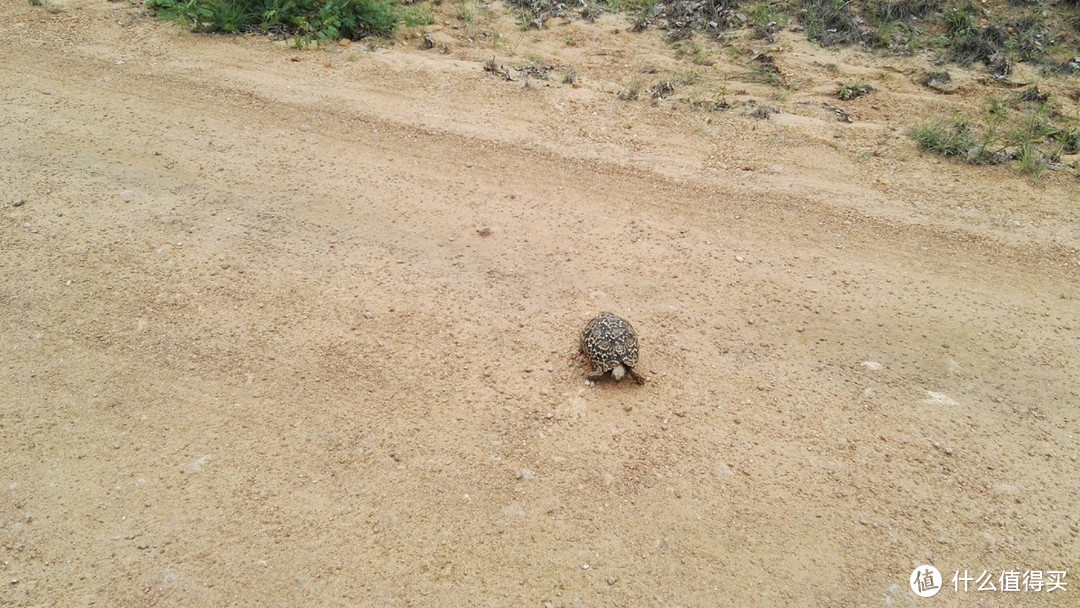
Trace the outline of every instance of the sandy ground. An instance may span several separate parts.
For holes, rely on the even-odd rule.
[[[776,42],[739,43],[775,55],[787,87],[752,82],[748,56],[708,46],[712,66],[680,58],[659,32],[629,33],[621,16],[522,33],[499,6],[465,27],[443,14],[427,52],[411,32],[386,49],[354,44],[300,52],[262,37],[197,37],[126,4],[75,0],[38,7],[12,0],[0,5],[0,316],[0,523],[0,606],[1072,606],[1080,595],[1080,186],[1068,170],[1033,181],[1008,168],[963,166],[921,154],[903,132],[916,121],[954,108],[975,112],[996,89],[976,72],[953,71],[963,90],[945,97],[915,83],[926,61],[817,49],[784,32]],[[628,317],[638,329],[647,384],[587,383],[576,340],[585,321],[604,309]],[[1067,592],[956,592],[952,575],[1065,571]],[[922,563],[938,567],[948,587],[931,601],[912,596],[907,578]],[[529,58],[576,68],[578,83],[523,77]],[[699,81],[654,104],[646,91],[664,78],[693,71]],[[841,103],[831,93],[856,77],[878,86],[868,97]],[[748,114],[763,105],[782,110],[763,121]],[[704,102],[723,97],[733,108],[710,112]],[[844,108],[855,121],[843,124],[824,104]],[[618,98],[637,78],[641,100]],[[492,57],[515,81],[483,69]]]

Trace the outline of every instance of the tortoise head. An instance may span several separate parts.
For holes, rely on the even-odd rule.
[[[620,381],[624,376],[626,372],[625,367],[621,364],[614,367],[611,371],[612,376],[615,381]]]

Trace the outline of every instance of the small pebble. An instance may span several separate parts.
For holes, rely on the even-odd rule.
[[[745,258],[742,256],[737,256],[735,257],[736,261],[741,263],[745,261]]]
[[[13,197],[12,204],[15,208],[16,207],[22,206],[25,202],[23,198],[19,196]]]

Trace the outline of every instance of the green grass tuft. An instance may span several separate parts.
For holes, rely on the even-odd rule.
[[[925,150],[939,154],[946,157],[959,158],[966,158],[972,150],[976,149],[978,145],[978,139],[966,120],[958,115],[949,120],[938,119],[911,129],[908,134]]]
[[[146,6],[162,19],[173,20],[191,26],[195,31],[237,33],[254,31],[287,33],[307,42],[344,38],[357,39],[369,34],[384,35],[391,33],[397,25],[399,17],[392,0],[147,0]]]

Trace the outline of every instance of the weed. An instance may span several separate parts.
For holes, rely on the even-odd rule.
[[[385,35],[392,32],[399,19],[391,0],[147,0],[146,5],[158,18],[180,22],[190,26],[196,31],[204,32],[283,31],[296,36],[298,46],[307,42],[342,38],[359,38],[367,34]]]
[[[994,97],[989,100],[987,112],[989,122],[995,123],[1007,119],[1009,114],[1009,108],[1001,97]]]
[[[968,123],[961,116],[957,115],[950,120],[939,119],[913,128],[909,131],[909,135],[925,150],[939,154],[946,157],[961,158],[966,158],[971,150],[975,149],[978,145],[978,139]]]
[[[687,39],[678,47],[676,52],[678,56],[688,58],[694,65],[709,66],[714,63],[709,57],[703,45],[692,39]]]
[[[28,1],[31,6],[42,6],[43,4],[43,0],[28,0]]]
[[[909,40],[903,35],[904,31],[903,25],[896,21],[881,21],[872,30],[867,41],[868,46],[875,48],[890,48],[901,45],[906,44]]]
[[[523,32],[525,32],[532,27],[539,29],[543,28],[544,20],[533,11],[528,9],[524,9],[519,12],[517,23],[519,28]]]
[[[886,22],[907,21],[924,18],[938,10],[942,4],[942,0],[872,0],[869,6],[869,17],[876,22]]]
[[[1037,105],[1027,110],[1020,120],[1015,122],[1018,126],[1009,132],[1006,138],[1009,144],[1017,146],[1022,149],[1026,146],[1035,146],[1048,142],[1059,132],[1059,128],[1054,124],[1052,105],[1048,97],[1034,96]],[[1020,97],[1021,101],[1027,101],[1028,95],[1022,94]]]
[[[684,85],[692,85],[699,81],[701,77],[701,73],[697,71],[690,71],[674,75],[674,80],[678,83]]]
[[[784,85],[784,79],[772,56],[764,54],[758,56],[755,60],[756,64],[747,79],[750,82],[779,86]]]
[[[774,6],[769,2],[758,2],[747,11],[747,15],[755,25],[763,26],[776,21],[776,12]]]
[[[986,104],[984,134],[979,136],[969,123],[958,114],[950,120],[940,119],[914,127],[908,133],[923,149],[973,164],[1000,164],[1014,159],[1018,161],[1017,169],[1023,174],[1037,179],[1054,163],[1060,163],[1062,154],[1080,154],[1080,120],[1060,116],[1056,111],[1053,99],[1033,86],[1018,94],[1009,102],[999,97],[990,98]],[[1013,127],[1004,134],[998,134],[1004,124]],[[1021,114],[1016,118],[1010,106]]]
[[[433,9],[431,5],[425,2],[412,5],[402,10],[400,14],[401,20],[406,27],[413,28],[421,27],[431,25],[435,23],[435,17]]]
[[[1018,96],[1018,100],[1021,102],[1025,102],[1043,104],[1049,101],[1050,95],[1040,90],[1037,84],[1032,84],[1025,88]]]
[[[943,20],[943,24],[948,34],[955,37],[964,36],[974,31],[974,25],[976,20],[980,15],[979,9],[969,2],[969,3],[953,8],[945,13]]]
[[[472,7],[463,3],[457,9],[455,14],[456,18],[467,25],[472,25],[476,19],[476,13]]]
[[[656,4],[656,0],[603,0],[603,4],[605,9],[610,12],[626,13],[632,17],[651,16]]]
[[[1060,147],[1059,155],[1062,154],[1074,155],[1080,153],[1080,130],[1073,126],[1069,126],[1057,129],[1051,136],[1053,140],[1057,142]]]
[[[1020,61],[1033,62],[1041,62],[1047,53],[1046,48],[1055,45],[1054,37],[1041,18],[1037,16],[1029,16],[1014,22],[1010,26],[1015,36],[1008,41],[1015,44],[1015,50]]]
[[[629,83],[618,92],[618,98],[624,101],[632,101],[637,100],[644,86],[643,80],[640,74],[635,74]]]
[[[851,10],[848,0],[802,0],[801,16],[800,21],[808,39],[818,42],[824,46],[835,46],[849,44],[858,44],[864,41],[857,19]]]
[[[1021,146],[1018,153],[1019,169],[1020,173],[1031,176],[1032,178],[1037,179],[1041,177],[1048,165],[1047,160],[1043,154],[1035,145],[1029,143]]]
[[[851,100],[868,94],[874,90],[873,85],[857,81],[855,82],[842,85],[837,93],[837,97],[842,100]]]

